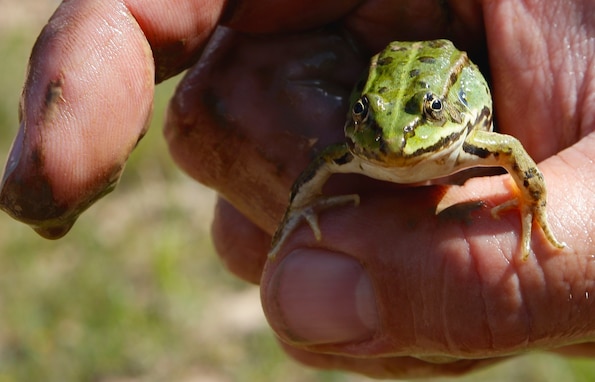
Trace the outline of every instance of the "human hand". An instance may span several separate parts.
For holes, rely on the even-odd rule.
[[[272,231],[267,222],[278,191],[264,184],[254,185],[266,202],[248,198],[242,205],[237,194],[230,200],[265,229],[263,233],[226,201],[220,201],[213,234],[219,250],[228,267],[247,280],[261,281],[263,302],[270,323],[284,342],[288,352],[303,362],[323,368],[336,367],[382,377],[404,377],[423,374],[438,375],[458,373],[533,349],[554,349],[575,341],[590,341],[590,281],[593,269],[588,237],[594,226],[576,215],[576,211],[591,211],[593,172],[589,167],[587,144],[589,128],[580,124],[579,104],[571,106],[554,100],[567,99],[573,91],[564,76],[576,62],[558,62],[548,75],[529,71],[537,64],[507,50],[530,51],[525,46],[534,44],[520,22],[518,31],[503,31],[498,18],[513,17],[513,10],[490,9],[494,17],[488,35],[496,104],[500,131],[520,136],[536,160],[549,159],[540,164],[550,188],[550,219],[571,249],[559,252],[544,241],[536,228],[532,245],[536,253],[526,264],[519,260],[519,215],[507,214],[498,222],[489,217],[489,209],[474,213],[471,225],[442,221],[433,215],[436,204],[446,197],[453,201],[486,200],[492,207],[509,198],[508,176],[474,179],[461,187],[450,188],[444,197],[442,188],[400,188],[359,178],[330,186],[342,193],[361,192],[362,204],[357,208],[334,209],[321,213],[322,242],[316,242],[306,223],[289,241],[278,260],[268,263],[261,277],[261,267]],[[259,118],[270,118],[265,125],[283,126],[282,132],[294,129],[303,133],[293,139],[300,147],[300,137],[320,137],[333,142],[342,124],[331,119],[318,123],[307,119],[309,110],[318,118],[320,101],[313,89],[307,96],[291,97],[306,100],[296,106],[279,96],[278,81],[270,80],[269,85],[249,86],[257,75],[229,73],[276,73],[283,64],[254,61],[255,68],[228,68],[214,81],[210,80],[222,65],[215,57],[210,66],[194,71],[193,78],[200,87],[177,95],[186,102],[194,93],[197,105],[202,94],[214,94],[220,110],[226,110],[226,117],[212,113],[232,125],[242,120],[233,148],[258,140],[255,136],[263,125]],[[177,159],[198,179],[242,192],[232,181],[218,182],[207,178],[215,173],[206,169],[223,165],[198,166],[210,160],[206,151],[202,160],[194,161],[196,143],[177,138],[179,122],[171,118],[169,136],[174,147],[187,147]],[[280,134],[261,141],[272,142],[256,163],[285,164],[281,173],[295,179],[308,160],[295,168],[295,151],[288,151],[289,158],[266,161],[278,147],[289,147]],[[241,88],[253,88],[253,96],[227,97],[222,93],[229,84],[219,85],[227,75]],[[322,76],[335,85],[346,80],[335,71],[346,66],[338,63]],[[252,174],[247,157],[240,154],[233,174]],[[178,119],[194,121],[208,109],[195,111],[180,107]],[[591,344],[557,349],[590,356]],[[538,93],[553,101],[551,107],[534,104],[540,98],[526,97]],[[531,59],[540,62],[551,54],[536,47]],[[297,119],[288,111],[277,117],[274,110],[299,109],[304,117]],[[247,43],[237,43],[231,51],[239,57],[238,46],[246,46],[246,52],[259,51]],[[213,142],[224,141],[230,132],[213,133]],[[305,64],[312,61],[309,57],[290,59],[287,53],[278,56]],[[344,54],[341,63],[349,62],[359,66],[361,62]],[[586,138],[565,138],[582,128]],[[552,88],[541,76],[563,81]],[[341,44],[328,43],[327,52],[335,52]],[[574,115],[573,123],[560,119],[559,115]],[[337,118],[343,120],[346,106],[340,106]],[[571,191],[565,184],[584,184]],[[318,126],[313,134],[303,126]],[[284,89],[295,90],[290,80]],[[250,182],[261,179],[246,175]],[[272,106],[273,114],[262,114]],[[241,151],[231,148],[229,156]],[[556,49],[552,44],[540,48]],[[231,162],[222,158],[217,163]]]
[[[536,257],[521,265],[515,259],[520,222],[515,214],[494,222],[485,211],[474,215],[473,225],[439,223],[430,213],[443,190],[403,188],[350,178],[333,186],[357,188],[363,196],[360,208],[330,210],[321,215],[323,241],[317,244],[306,226],[289,239],[283,253],[262,272],[271,235],[287,201],[287,189],[308,160],[314,137],[318,148],[340,138],[347,93],[369,55],[391,40],[443,37],[447,26],[455,32],[451,38],[472,52],[482,52],[480,44],[464,36],[481,37],[480,9],[451,9],[452,24],[436,24],[444,15],[422,6],[423,13],[436,18],[402,17],[421,5],[369,3],[352,12],[352,5],[339,2],[334,10],[328,2],[301,14],[289,6],[258,2],[226,15],[228,24],[245,31],[272,32],[306,29],[340,19],[367,52],[357,52],[332,29],[283,38],[258,41],[223,34],[181,86],[172,105],[166,133],[175,158],[189,174],[220,191],[235,207],[220,200],[214,225],[215,243],[228,266],[243,278],[257,282],[262,277],[263,301],[269,321],[294,357],[323,368],[336,367],[379,376],[457,373],[522,350],[551,348],[588,340],[592,330],[589,295],[592,276],[593,194],[592,150],[587,149],[593,124],[590,97],[593,84],[589,77],[594,48],[588,43],[590,20],[558,20],[559,35],[549,28],[547,9],[528,12],[507,4],[485,3],[485,14],[496,109],[500,130],[517,136],[538,162],[571,147],[540,165],[548,183],[550,220],[554,229],[574,251],[556,254],[534,234]],[[152,44],[160,79],[187,65],[201,50],[222,9],[219,3],[192,13],[181,3],[179,8],[166,7],[173,17],[163,17],[162,3],[127,4],[140,26],[133,23],[122,5],[79,1],[62,5],[61,15],[78,21],[54,37],[50,28],[36,50],[25,94],[21,134],[6,175],[1,204],[48,236],[61,235],[70,222],[116,179],[129,152],[144,131],[152,93],[152,61],[145,38]],[[454,200],[483,199],[495,204],[509,194],[503,177],[475,179],[447,193]],[[536,44],[535,30],[552,32]],[[533,21],[504,24],[513,17]],[[532,53],[520,57],[508,50]],[[294,14],[305,15],[296,24]],[[574,71],[572,80],[563,76]],[[97,23],[97,17],[111,22]]]

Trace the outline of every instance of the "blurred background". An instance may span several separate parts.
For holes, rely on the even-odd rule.
[[[214,193],[190,180],[173,166],[161,133],[164,109],[177,81],[173,79],[157,87],[153,126],[131,157],[118,188],[85,213],[66,237],[57,241],[45,241],[27,227],[0,213],[0,381],[181,381],[214,382],[239,381],[362,382],[370,379],[335,371],[317,371],[297,364],[284,355],[266,324],[260,305],[258,288],[235,279],[218,262],[209,235]],[[17,107],[29,53],[37,35],[60,1],[54,0],[0,0],[0,154],[2,168],[18,124]],[[595,361],[583,359],[568,359],[549,354],[530,354],[457,379],[439,379],[445,381],[595,381]]]

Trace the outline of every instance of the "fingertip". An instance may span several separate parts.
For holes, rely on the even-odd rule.
[[[58,239],[64,236],[69,232],[73,225],[75,221],[72,221],[63,223],[63,224],[54,225],[50,226],[36,227],[33,228],[39,235],[47,239],[53,240]]]

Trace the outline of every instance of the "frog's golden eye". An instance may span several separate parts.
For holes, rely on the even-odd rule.
[[[426,117],[435,120],[440,120],[443,118],[442,114],[444,107],[442,100],[433,93],[425,93],[423,100],[423,111]]]
[[[368,117],[369,105],[369,101],[366,96],[362,96],[361,98],[357,100],[353,106],[352,111],[352,117],[355,123],[362,123],[366,121]]]

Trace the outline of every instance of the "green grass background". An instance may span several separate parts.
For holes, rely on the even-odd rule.
[[[169,158],[161,133],[164,108],[175,86],[175,78],[158,87],[152,128],[132,156],[118,188],[83,215],[69,234],[59,241],[47,241],[37,236],[31,229],[0,213],[0,381],[189,381],[204,382],[249,381],[292,381],[349,382],[370,380],[360,376],[331,371],[315,371],[293,362],[280,350],[262,315],[257,287],[243,283],[229,275],[218,261],[209,237],[209,229],[214,199],[214,193],[190,180],[176,169]],[[18,125],[17,107],[28,55],[37,34],[58,3],[54,0],[0,0],[0,157],[5,158]],[[439,379],[445,381],[595,381],[595,362],[584,359],[567,359],[549,354],[533,354],[514,359],[458,379]]]

